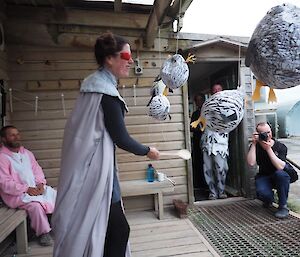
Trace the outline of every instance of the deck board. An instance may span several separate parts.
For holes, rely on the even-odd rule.
[[[147,211],[140,211],[138,212],[130,212],[126,215],[131,228],[130,235],[130,240],[132,255],[132,257],[169,257],[173,256],[180,257],[209,257],[218,256],[211,247],[211,249],[205,240],[198,231],[188,219],[177,219],[172,213],[168,212],[165,213],[165,219],[161,220],[157,219],[153,212]],[[19,254],[15,257],[52,257],[52,247],[40,247],[37,242],[29,242],[29,254]]]

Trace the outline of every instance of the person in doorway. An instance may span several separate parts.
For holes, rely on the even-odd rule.
[[[127,105],[117,90],[117,80],[124,77],[128,77],[130,68],[133,62],[130,47],[127,40],[111,33],[104,33],[96,40],[95,49],[95,57],[100,68],[84,80],[81,86],[80,93],[71,115],[66,124],[62,150],[62,157],[57,199],[54,213],[52,219],[54,234],[54,244],[53,257],[119,257],[130,256],[130,251],[128,246],[129,226],[123,211],[115,157],[115,146],[140,156],[146,156],[151,159],[159,159],[159,151],[155,148],[142,145],[129,136],[124,121],[124,113],[127,109]]]
[[[225,186],[226,178],[228,170],[227,157],[229,155],[228,146],[228,133],[218,133],[206,128],[201,138],[201,145],[203,153],[203,167],[205,179],[210,191],[208,198],[209,200],[222,199],[228,198],[225,192]],[[214,94],[224,89],[220,83],[214,83],[211,88],[211,94]]]
[[[284,170],[286,165],[287,147],[278,141],[272,138],[272,132],[270,127],[266,122],[257,123],[256,130],[252,136],[252,142],[247,157],[247,161],[250,166],[254,166],[256,163],[259,167],[259,171],[255,179],[257,197],[263,201],[263,206],[267,208],[271,206],[274,201],[274,197],[273,188],[277,190],[279,204],[278,211],[274,214],[278,218],[284,218],[288,216],[289,212],[287,206],[288,192],[289,194],[290,177]]]
[[[48,219],[47,214],[51,214],[54,209],[56,195],[56,191],[51,187],[46,185],[46,180],[42,170],[32,153],[21,145],[20,134],[17,128],[13,126],[5,126],[0,130],[2,145],[0,152],[0,194],[5,204],[12,208],[18,208],[26,210],[26,211],[29,216],[31,226],[39,240],[40,245],[44,246],[48,246],[52,245],[52,239],[50,235],[51,228]]]
[[[190,131],[192,132],[192,157],[194,188],[198,190],[202,196],[203,194],[204,196],[207,185],[204,177],[203,168],[203,156],[200,144],[201,137],[202,135],[202,131],[198,124],[197,128],[190,127]],[[191,118],[191,122],[195,121],[200,117],[201,113],[201,108],[205,100],[205,95],[201,93],[197,93],[194,97],[194,101],[196,108],[196,109],[192,114]]]

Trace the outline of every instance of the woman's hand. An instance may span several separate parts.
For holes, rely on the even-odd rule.
[[[159,152],[156,148],[152,147],[149,147],[150,149],[148,153],[147,152],[147,157],[150,159],[154,160],[158,160],[160,156]]]

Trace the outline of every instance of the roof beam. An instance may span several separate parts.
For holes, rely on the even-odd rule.
[[[121,12],[122,10],[122,0],[114,0],[114,11],[117,12]]]
[[[6,13],[10,19],[26,21],[31,21],[35,23],[58,24],[80,25],[85,26],[90,26],[105,27],[113,29],[113,28],[134,29],[140,29],[144,30],[146,27],[148,15],[144,14],[130,13],[119,13],[103,11],[99,11],[76,9],[69,9],[63,13],[58,13],[62,15],[57,15],[57,12],[52,9],[54,8],[26,7],[12,7],[8,6]]]
[[[180,16],[182,18],[184,15],[186,11],[189,7],[193,0],[175,0],[174,4],[170,7],[168,14],[169,16],[174,18]]]
[[[145,42],[144,42],[147,47],[153,47],[154,41],[155,37],[156,38],[159,27],[162,23],[164,19],[172,1],[173,0],[155,0],[151,13],[148,20],[146,29]]]

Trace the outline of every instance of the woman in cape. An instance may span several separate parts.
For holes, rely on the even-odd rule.
[[[55,209],[52,219],[55,240],[53,257],[127,257],[131,255],[128,243],[129,231],[129,226],[123,211],[115,157],[115,145],[122,149],[141,156],[146,155],[151,159],[159,159],[159,153],[157,149],[143,145],[131,138],[128,133],[124,121],[124,113],[127,109],[126,103],[117,90],[117,80],[124,77],[128,77],[130,67],[133,62],[129,44],[125,39],[111,33],[105,33],[97,39],[95,46],[95,55],[99,69],[84,80],[81,86],[79,97],[65,127],[60,175]]]

